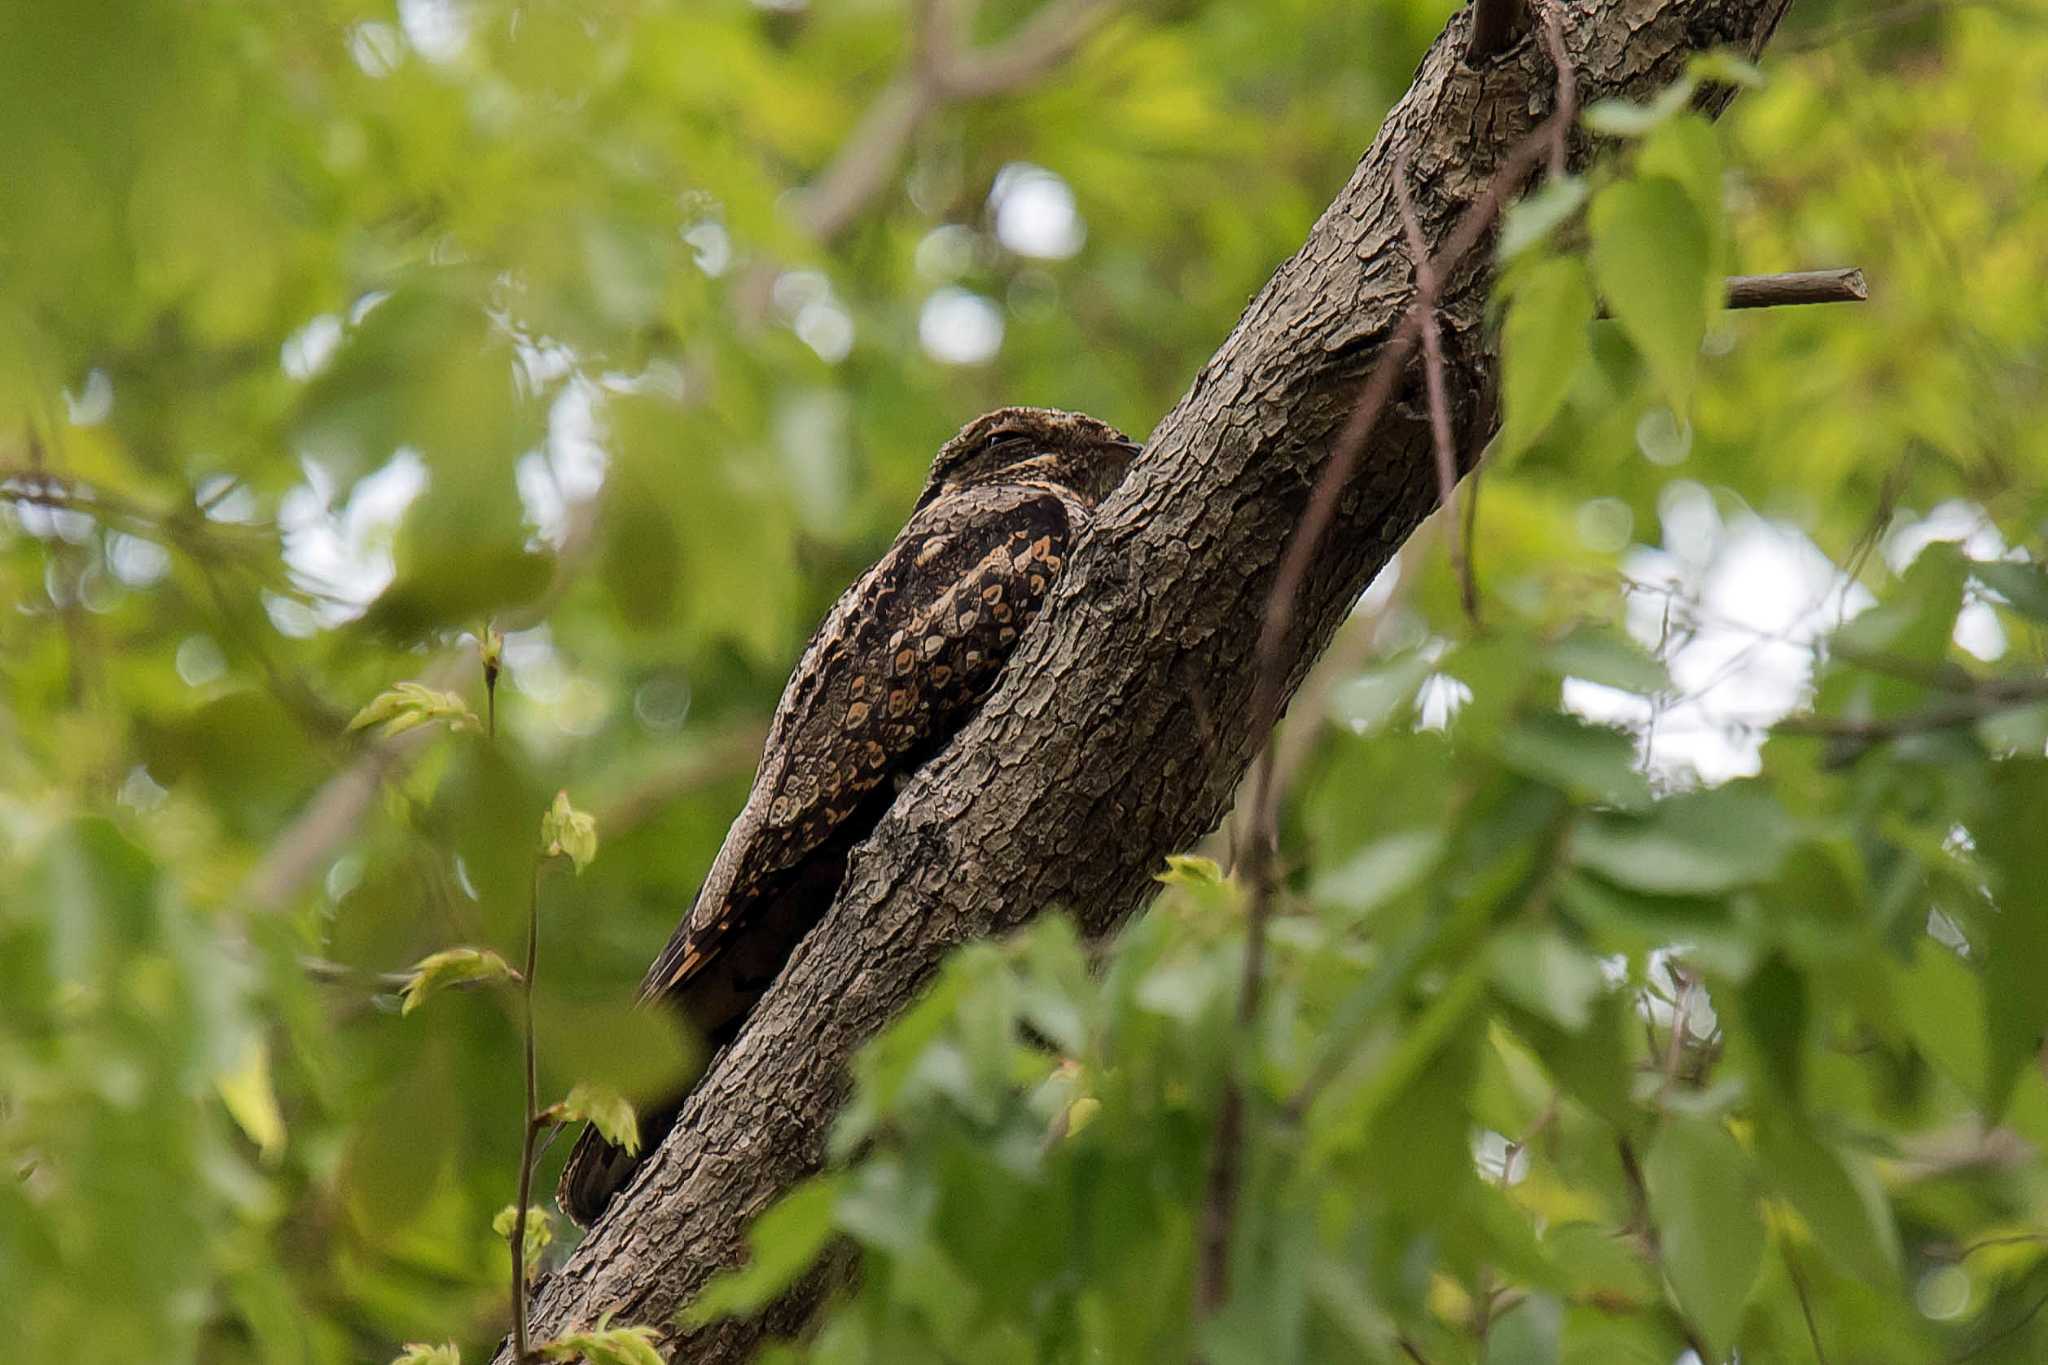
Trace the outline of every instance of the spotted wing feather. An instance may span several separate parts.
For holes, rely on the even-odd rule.
[[[972,715],[1058,576],[1083,513],[1059,489],[1014,485],[967,490],[920,509],[884,558],[842,596],[806,650],[778,706],[753,788],[686,917],[643,981],[641,999],[673,1003],[709,1037],[722,1039],[743,1018],[837,891],[846,851],[873,823],[893,795],[893,783],[917,767]],[[630,1179],[639,1160],[586,1128],[563,1169],[557,1198],[577,1222],[589,1226]],[[641,1115],[641,1141],[650,1150],[672,1125],[684,1097],[675,1095]]]
[[[988,692],[1020,635],[1041,607],[1065,560],[1074,519],[1056,490],[1012,486],[972,491],[927,507],[910,522],[888,554],[839,600],[800,661],[775,715],[753,790],[685,920],[644,980],[642,998],[682,998],[759,905],[889,790],[889,782],[912,769],[957,729]]]

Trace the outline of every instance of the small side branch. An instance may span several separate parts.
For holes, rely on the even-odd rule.
[[[1725,306],[1732,310],[1749,310],[1786,306],[1867,302],[1869,297],[1867,282],[1860,267],[1727,277],[1725,284]],[[1599,316],[1606,318],[1612,315],[1603,307]]]
[[[1476,625],[1479,617],[1476,585],[1467,559],[1464,529],[1456,515],[1454,502],[1458,477],[1455,440],[1446,392],[1445,363],[1435,302],[1440,285],[1409,187],[1406,160],[1399,160],[1395,168],[1395,193],[1416,274],[1417,301],[1416,314],[1420,319],[1427,397],[1441,504],[1446,512],[1445,526],[1453,572],[1460,582],[1462,606],[1468,619]]]
[[[1732,309],[1754,309],[1780,306],[1868,301],[1869,293],[1865,276],[1859,267],[1749,276],[1728,277],[1726,305]]]

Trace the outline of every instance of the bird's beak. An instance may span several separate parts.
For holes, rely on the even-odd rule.
[[[1133,459],[1142,452],[1142,444],[1128,439],[1124,439],[1114,443],[1120,448],[1127,452]]]

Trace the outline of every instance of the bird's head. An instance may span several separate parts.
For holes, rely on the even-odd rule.
[[[989,483],[1041,482],[1070,490],[1091,506],[1106,497],[1119,484],[1141,447],[1111,426],[1086,415],[1047,408],[1008,407],[975,418],[938,452],[919,502],[920,508],[947,490]]]

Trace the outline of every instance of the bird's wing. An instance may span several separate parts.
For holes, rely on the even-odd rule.
[[[988,692],[1022,631],[1039,610],[1067,555],[1075,521],[1058,491],[1023,485],[965,490],[922,509],[887,554],[841,597],[810,644],[783,693],[748,802],[726,837],[691,911],[649,971],[641,989],[642,1000],[679,997],[742,930],[750,910],[761,905],[882,792],[883,784],[915,767],[960,726]]]

